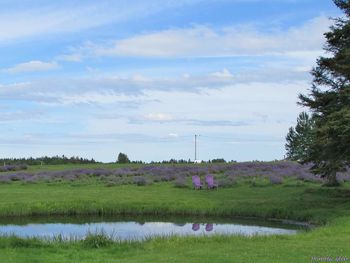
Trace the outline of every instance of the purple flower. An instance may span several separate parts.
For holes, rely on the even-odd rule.
[[[133,179],[133,183],[139,186],[143,186],[149,184],[149,182],[145,177],[141,176],[135,176]]]
[[[269,180],[271,184],[275,185],[278,184],[282,184],[283,182],[283,178],[279,176],[274,175],[270,175],[272,176],[269,176]]]
[[[188,187],[187,181],[185,177],[178,177],[175,181],[174,183],[175,187],[181,188],[185,188]]]

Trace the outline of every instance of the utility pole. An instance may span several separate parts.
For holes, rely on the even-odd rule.
[[[196,134],[195,137],[195,163],[197,159],[197,137],[198,137],[200,136]]]

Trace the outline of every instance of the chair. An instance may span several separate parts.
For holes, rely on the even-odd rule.
[[[202,189],[202,186],[204,185],[201,184],[199,176],[192,176],[192,182],[195,190],[196,189]]]
[[[214,188],[218,189],[218,184],[214,182],[214,177],[211,175],[207,175],[205,178],[205,179],[207,186],[208,189],[212,189]]]

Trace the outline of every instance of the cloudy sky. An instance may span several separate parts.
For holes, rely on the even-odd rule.
[[[284,158],[284,139],[289,127],[295,124],[296,117],[302,109],[296,105],[298,93],[306,93],[311,83],[310,71],[317,57],[323,54],[324,34],[330,26],[329,17],[341,14],[330,0],[143,0],[123,1],[67,0],[55,1],[33,0],[0,0],[0,157],[21,157],[51,155],[77,155],[104,161],[114,161],[119,152],[126,152],[132,160],[194,159],[194,134],[199,134],[198,158],[206,160],[220,157],[230,160],[270,160]]]

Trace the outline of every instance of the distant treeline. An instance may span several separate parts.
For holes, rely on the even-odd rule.
[[[46,156],[37,158],[29,157],[31,158],[4,158],[0,159],[0,164],[3,165],[35,165],[42,165],[40,164],[49,165],[70,164],[89,164],[98,163],[93,158],[89,159],[78,157],[72,156],[74,157],[67,157],[63,155],[64,156],[56,156],[50,157]]]
[[[4,168],[6,165],[6,170],[17,170],[18,166],[33,165],[53,165],[76,164],[91,164],[102,163],[96,161],[92,158],[93,159],[88,159],[75,156],[71,157],[67,157],[64,155],[60,156],[56,156],[50,157],[47,156],[35,158],[31,157],[27,158],[0,158],[0,167]],[[176,160],[178,159],[169,159],[171,160],[155,161],[151,161],[150,164],[189,164],[194,162],[188,158],[188,160],[182,159]],[[143,164],[146,162],[140,161],[130,161],[127,155],[121,153],[118,157],[117,163],[124,163]],[[205,163],[231,163],[237,161],[227,161],[222,158],[219,158],[206,161],[199,161]],[[15,168],[11,168],[15,166]]]
[[[186,160],[182,159],[177,160],[175,159],[171,159],[169,160],[165,160],[157,162],[155,161],[151,161],[151,164],[190,164],[194,162],[195,161],[189,160],[191,159]],[[221,158],[218,158],[214,159],[206,161],[201,161],[199,162],[206,163],[228,163],[226,162],[232,163],[234,163],[237,162],[233,160],[229,161],[224,160],[226,159]]]
[[[171,159],[170,160],[156,161],[151,161],[150,164],[174,164],[178,163],[180,164],[191,163],[191,161],[189,160],[179,159],[181,160]]]

